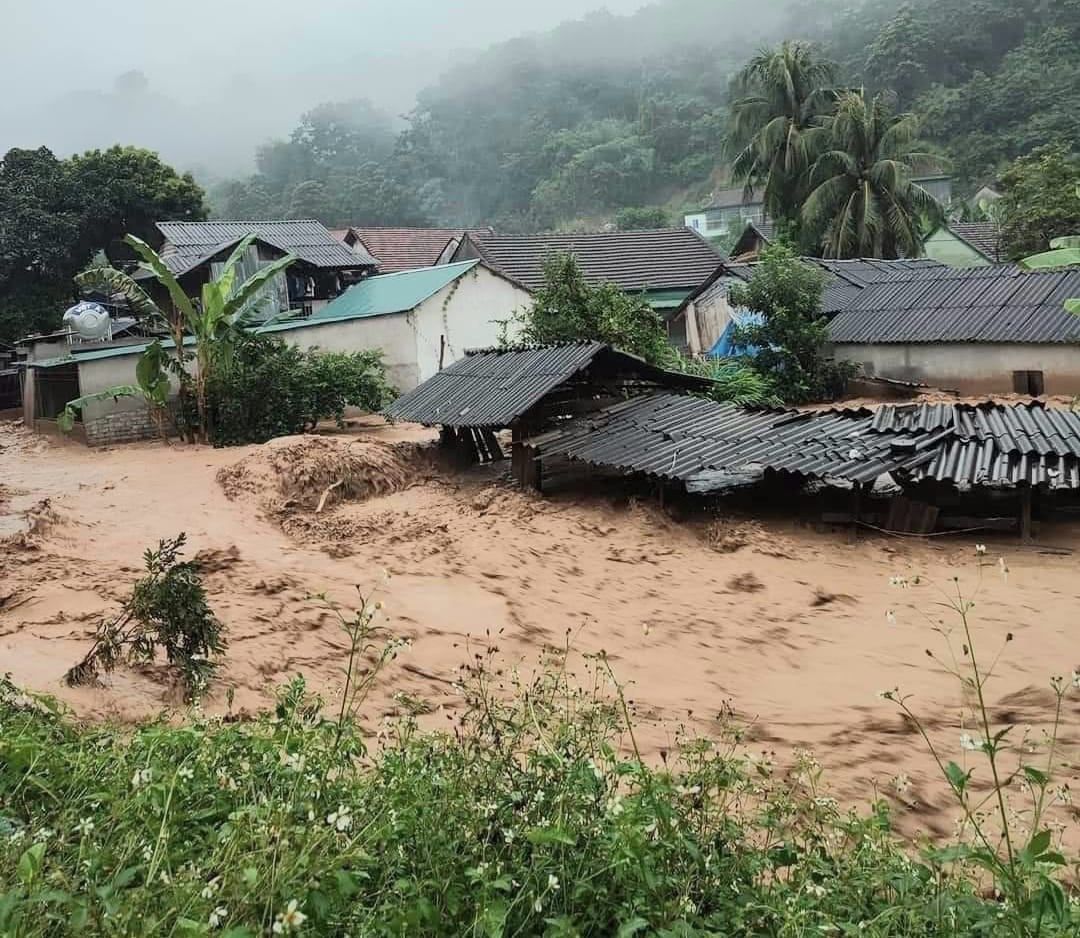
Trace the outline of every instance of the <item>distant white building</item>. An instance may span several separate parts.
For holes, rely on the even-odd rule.
[[[713,194],[711,202],[696,213],[688,214],[684,218],[685,225],[705,237],[725,237],[733,233],[739,233],[751,222],[757,223],[764,222],[766,218],[764,203],[757,193],[750,200],[744,199],[744,191],[741,187],[721,190]]]

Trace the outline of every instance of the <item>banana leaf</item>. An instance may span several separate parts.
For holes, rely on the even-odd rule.
[[[102,293],[108,295],[120,293],[125,297],[133,311],[141,317],[154,318],[161,318],[161,311],[134,279],[125,273],[110,267],[93,267],[82,272],[74,278],[77,285],[85,291]]]
[[[57,419],[57,425],[61,431],[68,432],[72,430],[77,414],[88,404],[94,402],[133,396],[141,396],[143,392],[139,387],[128,385],[118,385],[93,394],[83,396],[68,402]]]
[[[134,235],[128,234],[123,240],[143,258],[143,268],[151,271],[166,288],[174,304],[187,323],[194,325],[196,318],[194,306],[172,273],[164,263],[158,253],[145,242]]]

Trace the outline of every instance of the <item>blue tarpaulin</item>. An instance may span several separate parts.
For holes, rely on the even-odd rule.
[[[733,309],[731,319],[718,339],[711,349],[706,353],[706,357],[717,358],[725,358],[737,355],[755,356],[759,347],[743,347],[736,349],[734,344],[735,332],[737,328],[753,325],[764,325],[764,318],[762,314],[753,312],[743,309]]]

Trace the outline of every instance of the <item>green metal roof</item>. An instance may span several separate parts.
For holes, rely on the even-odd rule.
[[[260,331],[278,331],[322,323],[406,312],[411,310],[459,278],[479,263],[476,259],[458,263],[429,267],[370,277],[353,286],[307,319],[276,324]]]
[[[27,368],[51,368],[66,365],[138,354],[143,353],[151,343],[142,343],[129,345],[105,347],[78,353],[73,352],[66,355],[27,363]],[[175,343],[170,339],[160,341],[164,348],[170,349],[175,347]],[[184,338],[184,346],[194,345],[194,337],[189,336]]]
[[[689,289],[665,289],[661,290],[649,290],[645,292],[644,297],[649,306],[658,311],[662,311],[676,309],[681,306],[683,302],[693,291]]]

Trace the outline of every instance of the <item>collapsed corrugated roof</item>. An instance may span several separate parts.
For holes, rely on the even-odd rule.
[[[324,225],[314,220],[273,221],[158,222],[157,227],[171,247],[163,257],[175,275],[189,270],[250,234],[286,253],[291,253],[312,266],[330,269],[344,269],[376,266],[376,261],[363,249],[352,249],[338,241]]]
[[[494,234],[492,228],[466,229],[456,228],[354,227],[349,229],[372,256],[377,259],[380,273],[389,273],[436,265],[451,244],[456,247],[467,233],[482,236]]]
[[[757,481],[769,470],[805,478],[866,484],[889,472],[908,473],[913,480],[932,479],[961,486],[1030,484],[1054,488],[1080,488],[1080,414],[1032,405],[957,405],[885,406],[871,414],[863,410],[802,413],[791,411],[751,411],[698,398],[666,394],[622,402],[531,440],[542,460],[558,456],[628,472],[639,472],[684,482],[690,492],[708,492]]]
[[[560,385],[588,369],[670,387],[703,388],[711,383],[706,379],[667,372],[631,355],[619,351],[599,342],[582,342],[515,349],[478,351],[458,360],[388,406],[383,412],[387,417],[430,425],[501,428],[509,426]]]

